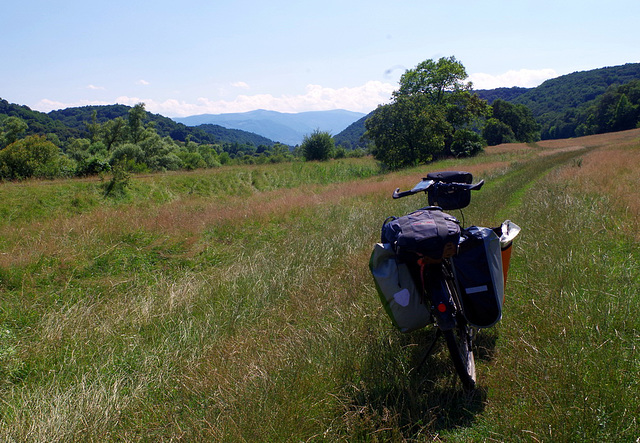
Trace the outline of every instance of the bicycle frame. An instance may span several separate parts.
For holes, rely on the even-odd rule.
[[[419,269],[423,292],[428,298],[431,304],[431,314],[438,330],[437,336],[444,335],[455,369],[465,389],[474,389],[476,381],[475,364],[472,348],[472,342],[477,330],[467,323],[464,313],[464,309],[454,272],[451,258],[443,258],[439,263],[420,263]],[[421,192],[429,193],[430,204],[435,203],[431,201],[433,195],[450,195],[456,192],[467,192],[480,189],[485,181],[474,184],[468,183],[446,183],[428,176],[410,190],[402,192],[397,188],[392,195],[394,199],[401,198]],[[469,197],[457,200],[453,194],[453,199],[446,201],[451,206],[447,209],[461,209],[469,203]],[[461,201],[460,205],[456,206],[457,201]],[[467,173],[470,181],[471,175]]]

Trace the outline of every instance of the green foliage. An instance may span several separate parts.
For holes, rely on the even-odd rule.
[[[613,85],[604,93],[600,95],[595,99],[576,108],[565,111],[564,114],[558,116],[553,125],[543,131],[543,138],[569,137],[611,132],[636,128],[640,121],[640,80],[634,80],[622,85]]]
[[[149,114],[144,110],[144,103],[140,103],[132,108],[123,105],[77,108],[51,112],[55,117],[77,129],[84,128],[84,136],[60,139],[57,132],[47,134],[48,141],[63,148],[55,166],[50,165],[46,170],[42,168],[35,172],[31,169],[11,170],[19,164],[15,159],[18,154],[7,151],[3,156],[14,159],[4,163],[2,177],[14,177],[27,178],[33,176],[61,177],[71,175],[83,176],[108,172],[115,163],[123,163],[130,172],[161,171],[218,167],[224,164],[239,164],[276,163],[295,160],[288,146],[272,142],[266,138],[235,130],[230,143],[200,143],[193,140],[217,138],[203,133],[205,137],[194,136],[190,131],[181,132],[184,143],[159,132],[157,128],[176,128],[166,123],[166,118]],[[19,140],[20,136],[33,132],[24,120],[14,115],[3,117],[0,112],[0,148]],[[30,117],[42,115],[0,101],[0,110]],[[226,129],[219,127],[214,130],[224,138]],[[253,142],[261,142],[257,149]]]
[[[467,130],[489,113],[490,109],[485,101],[470,93],[471,83],[463,83],[467,76],[464,66],[453,57],[437,60],[427,60],[421,63],[414,69],[406,71],[401,78],[399,89],[393,93],[394,101],[389,104],[379,106],[365,122],[366,136],[375,143],[371,150],[375,158],[392,170],[429,162],[451,153],[456,131]],[[476,146],[467,133],[459,135],[456,147],[456,155],[479,151],[484,142]]]
[[[488,145],[492,146],[504,143],[510,143],[516,141],[513,131],[507,124],[491,117],[485,124],[482,133]]]
[[[492,119],[489,120],[483,131],[483,135],[489,145],[494,145],[509,142],[533,142],[539,140],[540,136],[540,127],[536,122],[531,112],[525,105],[517,104],[513,104],[497,98],[492,105]]]
[[[62,155],[58,147],[48,140],[43,136],[26,136],[28,137],[16,141],[0,151],[0,178],[7,179],[22,179],[31,177],[42,178],[49,178],[69,176],[72,175],[75,169],[75,163],[67,157]]]
[[[430,59],[422,62],[413,69],[408,70],[401,76],[399,89],[393,93],[394,98],[405,96],[421,96],[426,97],[429,103],[436,105],[448,101],[447,94],[453,94],[454,96],[458,93],[471,90],[471,82],[463,83],[468,76],[463,65],[452,56],[448,58],[441,58],[436,62]]]
[[[335,147],[335,143],[330,133],[316,129],[310,135],[305,135],[301,147],[304,158],[308,161],[315,161],[313,160],[324,161],[328,160],[332,157]]]
[[[120,197],[126,195],[127,190],[131,184],[131,177],[129,171],[132,167],[131,162],[127,162],[126,157],[119,161],[113,166],[111,179],[103,183],[104,197]]]
[[[388,168],[393,170],[430,162],[437,156],[443,153],[445,148],[445,134],[452,132],[450,125],[447,121],[442,108],[429,104],[425,97],[418,96],[398,97],[393,103],[379,106],[366,122],[367,136],[374,140],[374,146],[371,150],[374,157]]]
[[[617,95],[617,89],[640,79],[640,63],[631,63],[623,65],[573,73],[548,80],[536,88],[526,89],[503,88],[489,91],[478,91],[479,95],[491,101],[498,99],[508,100],[514,104],[524,105],[531,110],[533,116],[541,128],[541,139],[565,138],[612,131],[631,126],[631,111],[622,109],[617,121],[611,121],[620,97],[604,97],[609,94]],[[632,105],[639,103],[629,96],[627,97]]]
[[[28,125],[21,119],[17,117],[12,116],[8,117],[1,122],[2,126],[0,130],[0,149],[4,148],[17,140],[21,135],[27,131]]]
[[[483,137],[476,132],[466,129],[460,129],[454,133],[453,141],[451,147],[452,154],[456,157],[470,157],[480,153],[483,149],[486,143]]]

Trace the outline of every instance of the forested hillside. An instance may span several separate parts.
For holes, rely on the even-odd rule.
[[[640,62],[574,73],[548,80],[535,88],[503,88],[492,90],[482,90],[476,91],[480,97],[490,102],[500,99],[527,106],[541,127],[541,139],[555,139],[609,132],[617,130],[634,128],[638,121],[637,109],[640,104],[640,100],[633,92],[630,97],[624,90],[618,91],[619,86],[627,84],[635,80],[640,80]],[[635,123],[629,123],[634,117],[626,116],[627,125],[616,122],[607,123],[593,120],[596,114],[612,116],[623,94],[627,96],[631,106],[636,107]],[[611,97],[604,98],[605,92]],[[611,100],[614,95],[617,100]]]
[[[46,114],[0,100],[0,179],[21,179],[30,177],[47,178],[90,175],[118,169],[129,172],[159,171],[213,167],[231,163],[253,163],[276,162],[293,159],[289,147],[257,135],[238,130],[231,130],[215,125],[207,125],[200,128],[191,128],[165,117],[147,112],[143,103],[130,107],[122,105],[92,106],[55,111]]]
[[[164,116],[147,112],[146,121],[153,123],[158,134],[163,137],[168,136],[177,141],[185,142],[187,138],[196,143],[231,143],[250,144],[256,146],[263,145],[272,146],[276,142],[253,133],[239,130],[230,130],[217,125],[190,127]],[[81,131],[86,131],[86,124],[92,121],[94,111],[96,115],[96,122],[101,123],[120,117],[126,118],[131,107],[119,104],[104,106],[86,106],[53,111],[47,114],[54,120],[62,122],[65,126]]]
[[[84,137],[88,135],[87,125],[93,123],[103,124],[118,117],[126,118],[132,107],[124,105],[89,106],[69,108],[44,113],[32,110],[29,107],[10,103],[0,98],[0,120],[9,116],[16,116],[29,125],[25,135],[35,135],[54,134],[63,143],[72,138]],[[217,125],[204,125],[196,127],[190,127],[158,114],[146,113],[145,122],[152,122],[158,134],[162,137],[168,136],[177,141],[183,142],[187,140],[197,143],[237,143],[257,146],[262,145],[273,146],[276,142],[265,137],[245,131],[228,129]]]
[[[633,82],[640,79],[640,62],[574,73],[548,80],[536,88],[526,88],[516,87],[473,91],[481,98],[491,103],[497,100],[501,100],[528,107],[536,121],[540,126],[540,138],[545,139],[565,138],[635,128],[640,118],[640,98]],[[362,136],[365,131],[364,123],[370,114],[335,136],[336,142],[347,147],[367,145]]]

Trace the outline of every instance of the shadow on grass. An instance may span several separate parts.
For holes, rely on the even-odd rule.
[[[399,441],[438,434],[444,431],[472,426],[476,416],[485,409],[486,394],[481,378],[475,391],[466,392],[454,371],[443,337],[438,337],[434,348],[421,367],[419,366],[432,342],[436,339],[436,330],[431,328],[408,334],[397,334],[371,345],[361,366],[360,377],[351,394],[349,409],[346,416],[350,435],[353,440],[364,440]],[[477,335],[476,361],[491,360],[496,340],[495,335],[481,333]]]

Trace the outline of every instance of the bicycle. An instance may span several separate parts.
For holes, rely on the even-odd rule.
[[[504,285],[506,281],[511,243],[521,228],[507,220],[498,229],[465,227],[456,218],[442,211],[454,209],[461,210],[471,202],[471,192],[482,189],[484,179],[473,185],[471,173],[456,170],[429,174],[410,190],[401,192],[399,188],[393,192],[393,198],[397,199],[423,192],[428,195],[429,206],[407,215],[408,219],[389,217],[383,224],[381,243],[374,248],[370,265],[379,293],[392,320],[405,333],[431,324],[437,327],[436,337],[418,367],[423,365],[439,337],[443,335],[456,372],[465,389],[472,390],[476,384],[476,375],[473,342],[479,328],[494,326],[501,317]],[[485,248],[485,244],[478,245],[479,240],[492,245],[487,253],[488,267],[478,261],[484,250],[475,251],[477,257],[468,255],[473,248]],[[417,246],[410,242],[421,235],[424,246]],[[472,270],[465,269],[465,256],[472,261]],[[483,296],[486,308],[478,309],[478,302]],[[444,238],[443,246],[428,236]],[[432,230],[417,234],[425,225]],[[449,232],[444,234],[443,218]],[[435,256],[429,248],[436,248]],[[459,227],[459,235],[454,234]]]

